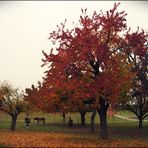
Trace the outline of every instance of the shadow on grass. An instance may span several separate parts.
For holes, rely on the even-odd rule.
[[[66,123],[64,124],[58,123],[60,124],[45,124],[39,123],[41,124],[33,123],[28,127],[30,128],[26,128],[24,123],[22,122],[18,123],[17,122],[17,126],[16,130],[19,131],[30,131],[45,132],[49,132],[73,134],[80,135],[80,136],[87,135],[96,137],[100,138],[100,129],[99,124],[96,124],[95,128],[95,132],[92,133],[91,131],[90,124],[86,124],[86,125],[87,126],[83,127],[79,124],[74,124],[74,126],[70,128]],[[139,129],[138,127],[138,123],[132,122],[125,123],[127,122],[123,123],[109,123],[108,125],[108,129],[109,137],[112,139],[120,139],[124,140],[131,139],[143,139],[148,140],[148,124],[146,123],[144,123],[144,127],[143,129]],[[5,126],[4,126],[4,127],[0,129],[10,129]],[[0,144],[0,147],[4,147],[3,145],[1,146]]]
[[[10,145],[0,144],[0,148],[8,148],[9,146],[9,148],[13,146]]]

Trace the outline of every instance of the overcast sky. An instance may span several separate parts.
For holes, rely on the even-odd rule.
[[[64,21],[66,18],[70,25],[71,24],[78,21],[81,12],[81,8],[87,8],[90,15],[93,11],[108,10],[112,8],[115,2],[115,1],[68,1],[10,1],[0,1],[0,81],[7,80],[17,87],[23,89],[32,85],[30,84],[36,84],[37,81],[42,79],[44,75],[43,73],[46,69],[41,67],[42,61],[43,56],[41,50],[50,51],[51,45],[48,39],[50,31],[51,32],[55,29],[57,25]],[[148,2],[146,1],[141,2],[135,1],[123,1],[119,7],[119,10],[125,10],[128,14],[127,18],[127,22],[128,26],[134,29],[138,26],[144,30],[148,31],[148,8],[147,10]]]

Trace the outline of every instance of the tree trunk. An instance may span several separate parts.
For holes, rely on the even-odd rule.
[[[12,115],[11,118],[12,118],[11,123],[10,129],[11,131],[15,131],[16,127],[17,115]]]
[[[91,116],[91,132],[94,132],[94,121],[96,114],[96,110],[94,111],[93,112]]]
[[[80,112],[81,120],[81,126],[85,126],[85,118],[86,112],[82,111]]]
[[[142,118],[139,118],[139,128],[143,128],[143,122]]]
[[[138,73],[138,77],[141,81],[143,85],[145,90],[148,90],[148,81],[146,77],[143,73],[139,72],[141,73]],[[148,94],[148,91],[144,92],[147,94]]]
[[[100,108],[98,108],[98,113],[100,117],[100,128],[101,132],[100,130],[101,138],[103,139],[107,139],[108,137],[107,122],[107,110],[109,106],[109,104],[105,101],[107,100],[101,99],[100,102]]]
[[[100,124],[101,132],[100,130],[101,134],[101,138],[104,139],[108,138],[107,124],[107,120],[106,113],[107,112],[104,111],[100,112],[99,116],[100,114]]]
[[[65,123],[65,119],[66,117],[65,113],[62,114],[63,118],[63,122]]]

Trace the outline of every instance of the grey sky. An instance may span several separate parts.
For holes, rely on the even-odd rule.
[[[68,1],[10,1],[1,1],[0,4],[0,81],[7,80],[11,82],[17,87],[24,89],[25,87],[29,87],[34,84],[44,76],[43,71],[44,73],[45,69],[40,67],[42,63],[41,59],[43,58],[41,50],[50,51],[51,45],[48,39],[50,31],[51,33],[56,27],[56,25],[60,24],[66,18],[69,23],[69,28],[72,21],[76,22],[79,18],[81,12],[81,8],[87,8],[90,15],[93,11],[107,10],[112,8],[115,2],[115,1]],[[124,10],[128,13],[127,20],[127,24],[135,30],[138,26],[144,30],[148,31],[148,8],[147,10],[148,2],[146,1],[141,2],[135,1],[123,1],[119,7],[119,10]]]

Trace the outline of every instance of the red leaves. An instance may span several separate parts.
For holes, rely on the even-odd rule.
[[[116,4],[115,2],[114,8],[111,10],[106,12],[106,14],[103,14],[100,18],[100,19],[102,23],[103,29],[107,30],[111,30],[110,29],[114,32],[116,32],[121,31],[121,30],[126,28],[126,24],[125,21],[126,21],[125,17],[127,14],[126,15],[124,11],[118,13],[117,11],[116,13],[117,7],[118,7],[120,3]]]
[[[59,46],[57,49],[58,53],[56,55],[51,52],[49,55],[43,52],[45,58],[44,62],[51,64],[49,69],[44,80],[44,85],[46,83],[47,89],[52,86],[52,94],[56,93],[54,97],[51,97],[48,93],[47,96],[50,97],[49,102],[55,104],[61,103],[62,105],[61,97],[65,95],[68,97],[67,101],[65,105],[70,106],[72,101],[73,106],[70,107],[74,108],[74,104],[82,104],[82,101],[89,98],[95,98],[101,95],[110,100],[109,102],[114,103],[120,91],[120,86],[121,88],[123,80],[126,81],[130,80],[125,78],[125,74],[120,75],[126,68],[121,67],[125,64],[120,62],[120,57],[118,57],[118,53],[117,50],[120,50],[119,45],[123,38],[118,35],[118,32],[123,30],[126,26],[125,21],[125,17],[126,15],[123,10],[122,12],[117,12],[117,8],[119,4],[115,4],[113,9],[105,13],[107,14],[99,14],[98,15],[96,11],[92,16],[88,16],[86,9],[82,10],[82,14],[79,21],[79,26],[77,26],[71,30],[65,30],[65,23],[61,24],[61,27],[58,26],[58,30],[53,32],[50,37],[54,42],[59,41]],[[56,94],[59,89],[61,92],[60,94]],[[116,48],[114,52],[113,51],[114,48]],[[56,101],[52,101],[53,98]],[[115,58],[118,58],[116,61]]]
[[[80,17],[79,24],[71,30],[65,29],[66,21],[59,26],[58,27],[57,31],[53,31],[50,35],[50,40],[54,43],[58,43],[57,47],[51,50],[50,54],[48,54],[43,51],[44,58],[43,63],[44,61],[43,67],[45,65],[49,65],[49,68],[44,79],[43,84],[37,91],[35,95],[39,99],[35,99],[42,108],[47,109],[48,104],[53,112],[55,105],[62,109],[66,108],[66,110],[76,108],[77,104],[82,104],[83,101],[89,98],[98,98],[102,95],[106,99],[112,104],[116,103],[119,95],[123,88],[128,90],[129,88],[132,77],[130,70],[132,63],[129,64],[127,61],[127,56],[126,51],[131,52],[132,51],[136,52],[139,56],[145,53],[147,49],[144,45],[146,41],[144,32],[138,32],[130,34],[129,32],[126,33],[125,38],[120,34],[126,29],[125,17],[126,15],[124,11],[118,12],[116,11],[119,4],[115,4],[112,10],[108,11],[104,14],[102,13],[98,14],[95,11],[92,16],[88,16],[86,9],[82,10],[82,14]],[[65,102],[60,98],[66,98],[67,100]],[[56,54],[52,51],[56,51]],[[46,105],[43,104],[46,102]]]
[[[145,44],[147,41],[147,39],[146,39],[148,36],[142,29],[141,33],[139,30],[139,27],[137,31],[138,32],[131,33],[131,35],[129,31],[128,31],[125,36],[125,39],[129,47],[128,49],[127,47],[127,52],[131,53],[132,52],[136,55],[140,56],[141,57],[145,55],[146,51],[148,51],[148,49],[145,45]]]
[[[104,45],[101,44],[97,49],[97,60],[100,61],[105,61],[106,58],[108,58],[108,49],[107,45],[103,44]]]

